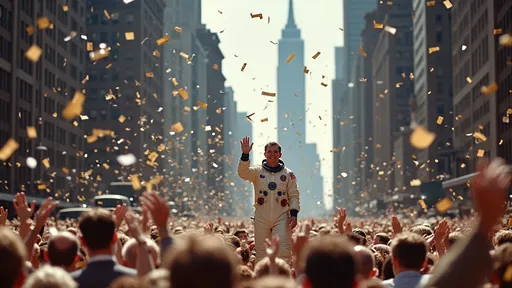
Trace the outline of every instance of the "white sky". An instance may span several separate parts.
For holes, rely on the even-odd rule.
[[[223,73],[227,79],[226,86],[232,86],[239,110],[255,114],[252,118],[254,122],[253,128],[254,144],[253,153],[263,150],[265,142],[277,139],[276,122],[277,112],[276,103],[266,103],[270,98],[261,95],[261,90],[277,92],[277,74],[278,54],[277,45],[273,45],[270,41],[276,43],[281,37],[281,31],[286,24],[288,11],[288,0],[202,0],[202,21],[214,32],[225,31],[220,34],[221,49],[225,57],[223,64]],[[313,74],[306,77],[306,109],[309,105],[309,110],[306,114],[307,121],[306,140],[310,143],[317,143],[317,148],[321,158],[321,168],[324,181],[324,198],[329,208],[332,204],[332,198],[326,196],[332,193],[332,115],[332,90],[331,81],[334,77],[334,47],[343,45],[343,32],[338,28],[343,28],[343,0],[294,0],[295,19],[305,43],[305,64]],[[251,19],[250,14],[263,13],[264,19]],[[318,51],[322,53],[315,61],[311,57]],[[243,73],[240,69],[244,63],[248,63]],[[269,122],[260,123],[260,119],[268,118]],[[330,86],[324,87],[319,84],[323,81]],[[267,23],[270,15],[270,24]],[[293,170],[299,168],[289,167]],[[322,81],[322,75],[326,77]]]

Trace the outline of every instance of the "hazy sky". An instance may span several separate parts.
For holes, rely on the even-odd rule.
[[[286,23],[288,11],[288,0],[202,0],[202,21],[214,32],[220,32],[221,49],[224,54],[223,73],[227,79],[226,86],[233,87],[239,111],[256,114],[251,118],[254,120],[253,129],[254,142],[253,153],[262,153],[264,143],[277,139],[276,120],[277,114],[276,103],[268,103],[269,97],[261,96],[261,90],[277,92],[277,75],[278,53],[277,46],[269,41],[276,43],[281,37],[281,31]],[[332,90],[331,81],[334,77],[334,47],[343,45],[343,21],[342,0],[294,0],[295,20],[302,32],[302,38],[305,42],[305,64],[313,75],[306,75],[306,106],[310,110],[306,113],[307,127],[307,142],[311,143],[316,142],[321,159],[321,166],[324,183],[324,198],[328,206],[331,207],[332,199],[326,195],[332,194],[332,120]],[[250,18],[250,14],[263,13],[263,20]],[[315,61],[311,57],[318,51],[322,53]],[[263,123],[259,120],[268,117],[269,121]],[[247,63],[245,70],[241,73],[241,66]],[[328,88],[320,85],[322,81],[328,84]],[[289,167],[293,170],[299,168]]]

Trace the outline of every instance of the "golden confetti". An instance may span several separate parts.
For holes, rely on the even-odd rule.
[[[29,126],[27,127],[26,128],[26,132],[29,139],[36,139],[37,137],[37,131],[35,127],[33,126]]]
[[[179,55],[184,58],[188,60],[189,56],[189,55],[183,52],[179,52],[181,53]],[[216,65],[215,63],[214,66]]]
[[[179,94],[183,100],[187,100],[189,97],[188,92],[183,88],[181,88],[178,90]]]
[[[324,87],[327,87],[329,85],[323,82],[320,84]]]
[[[175,87],[179,85],[176,79],[177,78],[172,78],[171,81]]]
[[[62,113],[63,118],[67,120],[72,120],[81,114],[83,110],[83,106],[85,99],[85,95],[83,94],[79,91],[75,91],[73,98],[70,102],[68,102]]]
[[[42,54],[42,49],[38,46],[35,44],[34,44],[26,51],[25,56],[27,59],[34,63],[38,62]]]
[[[110,54],[110,49],[108,48],[104,48],[106,49],[100,49],[96,51],[90,52],[89,55],[90,60],[94,62],[100,60],[109,56]]]
[[[308,74],[310,70],[307,69],[307,66],[305,66],[303,71],[304,71],[305,74]]]
[[[124,123],[126,119],[127,118],[123,115],[120,115],[118,119],[118,120],[120,123]]]
[[[410,142],[413,147],[417,149],[422,150],[427,148],[432,144],[436,137],[436,134],[432,132],[428,131],[428,130],[421,126],[417,126],[411,134],[410,138]]]
[[[436,1],[434,0],[432,1],[427,1],[426,3],[427,7],[431,7],[436,5]]]
[[[439,213],[443,213],[449,210],[453,205],[453,201],[448,198],[442,198],[435,206],[435,207]]]
[[[30,36],[32,36],[34,32],[34,27],[31,25],[29,25],[26,29],[27,34]]]
[[[41,162],[47,170],[48,169],[50,168],[50,163],[48,158],[46,158],[41,161]]]
[[[247,65],[247,63],[244,63],[241,69],[241,72],[245,72],[244,71]]]
[[[11,157],[17,150],[19,147],[19,145],[17,141],[12,138],[10,138],[4,145],[0,150],[0,161],[5,161]]]
[[[69,9],[68,5],[63,5],[62,8],[64,12],[67,12]]]
[[[39,17],[37,20],[37,26],[39,30],[42,30],[47,28],[50,27],[50,21],[48,17]]]
[[[162,56],[161,55],[159,51],[158,50],[154,50],[156,51],[153,51],[153,56],[158,57]]]
[[[145,76],[148,78],[153,78],[154,76],[155,75],[151,72],[145,72]]]
[[[290,54],[285,61],[287,63],[291,62],[296,55],[293,51],[291,54],[290,52]]]
[[[376,29],[383,29],[384,25],[382,23],[378,23],[374,20],[373,22],[375,30]]]
[[[89,51],[93,51],[93,43],[91,42],[87,42],[86,47],[86,49],[89,53]]]
[[[181,33],[182,32],[182,28],[177,26],[176,27],[175,26],[173,30],[178,33]]]
[[[139,180],[138,175],[130,175],[132,185],[133,189],[137,191],[141,189],[141,185]]]
[[[469,83],[472,83],[472,79],[470,77],[466,77],[466,81]]]
[[[251,18],[258,18],[263,19],[263,17],[262,13],[255,14],[251,13],[250,13]]]
[[[444,117],[442,116],[438,116],[437,120],[437,124],[440,125],[443,123]]]
[[[219,70],[219,65],[218,64],[214,64],[213,67],[214,70]]]
[[[501,28],[497,28],[499,29],[494,29],[493,31],[494,35],[498,35],[503,33]]]
[[[125,39],[129,41],[131,41],[135,39],[135,36],[134,32],[125,32]]]
[[[102,12],[104,12],[104,14],[108,20],[111,18],[108,11],[106,9]]]
[[[367,56],[367,53],[362,49],[364,48],[358,47],[358,49],[362,56],[365,57]]]
[[[487,96],[494,93],[498,91],[498,85],[494,82],[486,86],[481,87],[481,93],[486,96]]]
[[[389,33],[393,35],[395,35],[397,30],[396,28],[389,26],[385,26],[384,30]]]
[[[410,181],[410,185],[411,187],[415,187],[420,186],[422,182],[420,182],[422,181],[418,179],[414,179]]]
[[[200,101],[196,101],[196,104],[204,109],[207,109],[208,104],[207,106],[207,104]]]
[[[313,54],[312,59],[316,59],[320,56],[321,52],[319,51],[314,55]]]
[[[512,35],[510,34],[505,34],[499,37],[499,44],[506,47],[512,47]]]
[[[276,96],[276,93],[274,92],[268,92],[262,91],[262,94],[260,95],[274,97]]]
[[[473,135],[473,137],[477,139],[481,142],[483,142],[487,141],[487,138],[483,133],[479,132],[474,132]]]
[[[184,129],[181,123],[179,122],[176,123],[171,126],[171,131],[176,132],[174,133],[179,133],[183,131]]]
[[[157,40],[156,41],[157,45],[160,46],[164,45],[166,43],[170,40],[170,36],[168,35],[166,35],[161,38]]]
[[[452,3],[448,0],[444,0],[446,1],[443,1],[443,3],[447,9],[449,9],[453,7]]]
[[[264,118],[264,119],[259,120],[262,122],[268,122],[268,118]]]
[[[440,50],[440,47],[438,46],[434,47],[432,47],[428,49],[428,53],[431,54]]]

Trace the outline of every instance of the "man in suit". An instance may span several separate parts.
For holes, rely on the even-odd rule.
[[[68,272],[72,272],[75,271],[76,264],[80,258],[79,257],[79,250],[80,244],[77,237],[69,232],[65,231],[66,232],[60,232],[50,237],[47,250],[44,251],[44,256],[47,261],[53,266],[61,267]]]
[[[117,235],[115,231],[116,224],[113,215],[107,210],[99,208],[85,213],[79,221],[79,229],[82,234],[80,238],[82,244],[86,247],[89,258],[87,266],[80,270],[76,271],[71,274],[73,278],[79,285],[82,288],[96,287],[101,288],[106,287],[117,278],[125,275],[132,276],[137,276],[136,270],[122,266],[115,261],[114,254],[114,246],[117,241]]]

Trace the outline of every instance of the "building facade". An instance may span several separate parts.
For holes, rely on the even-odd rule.
[[[453,118],[452,69],[451,12],[440,0],[433,6],[427,6],[424,1],[417,0],[413,3],[415,14],[413,31],[414,43],[414,87],[415,99],[417,104],[416,121],[430,131],[436,133],[436,140],[431,146],[424,150],[418,151],[417,158],[421,165],[426,164],[419,172],[420,181],[431,181],[452,174],[452,168],[451,161],[455,153],[453,149]],[[428,52],[438,48],[440,50],[433,52]]]
[[[19,144],[17,151],[5,162],[0,162],[0,192],[10,194],[23,191],[30,196],[47,198],[49,194],[57,199],[76,202],[79,196],[85,195],[83,182],[84,160],[83,122],[79,117],[76,122],[64,120],[61,111],[73,97],[75,92],[83,89],[82,80],[85,76],[85,41],[78,36],[85,34],[85,19],[86,7],[82,1],[69,1],[67,6],[48,1],[2,1],[0,7],[0,147],[11,138]],[[41,57],[32,62],[24,55],[33,44],[42,49]],[[36,168],[32,169],[26,165],[27,156],[35,158],[39,164]],[[52,27],[36,26],[39,17],[46,17]],[[37,138],[31,138],[27,133],[27,127],[36,127]],[[43,163],[46,158],[50,162],[47,169]],[[77,37],[71,37],[72,32],[76,33]]]
[[[336,209],[336,205],[341,205],[341,199],[343,198],[341,194],[341,186],[343,181],[341,161],[344,151],[342,144],[343,140],[341,136],[344,123],[342,115],[341,95],[347,84],[344,82],[344,60],[345,54],[344,47],[335,47],[335,79],[332,80],[332,96],[333,118],[332,122],[333,132],[333,148],[332,152],[333,158],[333,185],[332,189],[333,199],[333,209]]]

